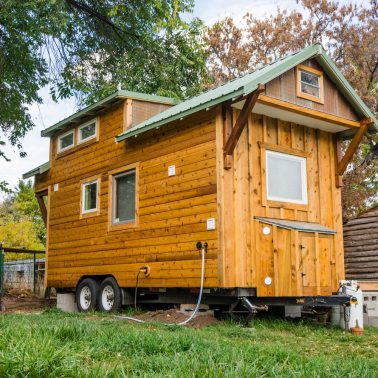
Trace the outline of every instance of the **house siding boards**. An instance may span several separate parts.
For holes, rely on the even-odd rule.
[[[375,286],[378,290],[378,206],[377,206],[348,221],[344,225],[344,237],[345,259],[346,278],[361,281],[375,281]]]
[[[324,104],[319,103],[296,96],[296,68],[292,68],[277,78],[266,84],[266,95],[275,98],[297,105],[304,107],[356,121],[360,119],[350,106],[347,101],[327,75],[324,75]],[[322,71],[321,66],[313,59],[302,62],[302,65],[310,67]]]
[[[192,120],[188,118],[178,131],[175,127],[169,127],[157,138],[134,140],[128,143],[114,144],[114,136],[123,130],[123,105],[100,115],[100,134],[98,142],[53,160],[48,174],[37,178],[36,191],[56,183],[60,184],[58,192],[50,191],[47,286],[56,287],[75,287],[82,274],[113,274],[121,286],[135,286],[135,277],[140,266],[146,263],[152,268],[150,278],[140,282],[140,286],[198,286],[200,275],[200,256],[194,246],[199,239],[209,241],[209,250],[206,261],[206,286],[218,286],[217,259],[217,231],[206,231],[206,218],[216,218],[215,130],[214,114],[210,113]],[[139,161],[139,204],[138,225],[132,228],[109,232],[108,221],[109,172],[115,169]],[[100,200],[100,215],[80,220],[80,180],[97,175],[101,177]],[[167,170],[170,164],[176,164],[176,176],[168,177]],[[51,149],[56,148],[55,137]]]

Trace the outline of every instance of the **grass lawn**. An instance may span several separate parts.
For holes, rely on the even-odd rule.
[[[363,337],[344,334],[343,330],[305,323],[295,324],[278,320],[255,320],[250,328],[243,328],[235,324],[224,322],[201,329],[193,329],[152,324],[131,324],[125,321],[95,314],[89,316],[81,314],[69,315],[56,310],[47,310],[41,314],[24,314],[0,315],[0,377],[116,377],[131,376],[154,377],[324,377],[378,377],[378,328],[367,328]]]

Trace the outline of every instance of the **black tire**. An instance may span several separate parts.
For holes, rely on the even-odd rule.
[[[122,304],[122,295],[121,290],[116,281],[113,277],[108,277],[101,283],[100,288],[98,294],[98,302],[100,311],[109,313],[111,312],[115,312],[119,310]]]
[[[99,290],[99,285],[97,281],[91,278],[86,278],[81,281],[77,287],[76,292],[76,301],[79,312],[86,312],[93,311],[98,309],[98,305],[97,301]]]

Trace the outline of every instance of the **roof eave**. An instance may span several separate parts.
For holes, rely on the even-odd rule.
[[[97,112],[115,104],[118,100],[122,100],[128,98],[139,100],[152,102],[169,105],[175,105],[179,103],[178,99],[171,98],[160,96],[144,94],[136,92],[121,90],[119,90],[99,101],[87,107],[68,117],[46,129],[41,132],[41,137],[49,137],[58,131],[64,129],[71,124],[79,123],[81,119],[85,117],[96,116]]]
[[[35,168],[27,172],[22,175],[22,178],[25,179],[36,176],[36,175],[44,173],[48,171],[50,167],[50,162],[46,162]]]

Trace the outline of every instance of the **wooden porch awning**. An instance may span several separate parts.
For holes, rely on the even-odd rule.
[[[261,217],[255,217],[255,219],[263,223],[274,225],[284,228],[289,229],[305,232],[315,232],[325,234],[336,234],[336,231],[333,230],[318,223],[309,222],[295,221],[278,219]]]

